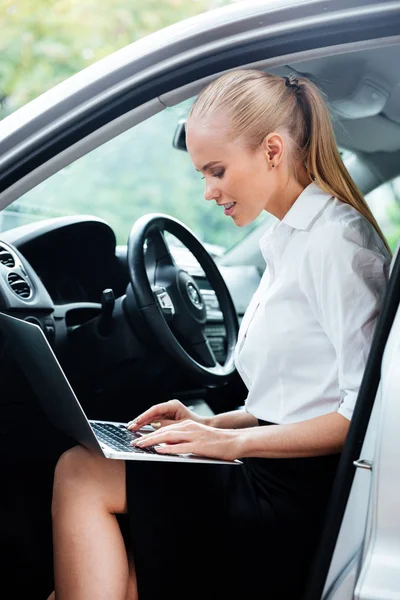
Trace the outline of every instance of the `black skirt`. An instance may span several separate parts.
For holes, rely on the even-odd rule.
[[[208,599],[229,600],[300,600],[321,530],[324,515],[340,454],[320,457],[287,459],[270,459],[256,458],[244,459],[242,466],[156,462],[126,461],[130,545],[135,562],[140,600],[204,600]],[[269,424],[260,420],[259,425]]]

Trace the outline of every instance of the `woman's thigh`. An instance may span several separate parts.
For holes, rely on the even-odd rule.
[[[77,501],[91,496],[92,500],[97,500],[109,513],[122,514],[127,513],[125,461],[108,459],[103,457],[80,445],[78,445],[66,451],[60,458],[55,470],[53,499],[57,500],[72,495]]]

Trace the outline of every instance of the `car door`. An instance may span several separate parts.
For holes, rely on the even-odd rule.
[[[352,444],[347,444],[347,469],[342,470],[334,493],[334,497],[320,549],[321,554],[329,547],[335,546],[322,594],[322,583],[314,587],[319,577],[316,571],[309,587],[310,598],[322,597],[327,600],[338,600],[350,598],[364,599],[377,598],[381,599],[397,597],[400,580],[398,566],[399,555],[398,550],[399,539],[395,507],[399,500],[396,458],[400,455],[395,434],[389,430],[392,425],[396,431],[399,423],[395,399],[398,388],[398,370],[394,367],[396,359],[398,364],[398,328],[400,293],[400,260],[399,243],[393,254],[388,288],[377,326],[359,397],[358,407],[353,418],[352,428],[349,434]],[[336,515],[338,507],[335,502],[346,487],[349,491],[339,533],[335,543],[329,543],[329,528]],[[319,555],[317,559],[317,569],[324,561]],[[356,469],[352,474],[351,461]]]
[[[378,398],[380,406],[379,422],[376,431],[376,437],[371,458],[370,482],[371,486],[368,510],[368,518],[362,550],[359,557],[359,573],[355,589],[354,596],[357,600],[366,600],[372,598],[383,600],[400,598],[400,514],[398,509],[400,501],[400,487],[399,468],[400,450],[399,429],[400,417],[399,408],[400,386],[400,308],[397,308],[382,360],[381,381]],[[394,268],[391,275],[398,275]]]

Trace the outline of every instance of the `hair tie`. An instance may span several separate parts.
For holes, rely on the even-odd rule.
[[[285,76],[284,77],[286,87],[288,87],[292,89],[297,93],[300,89],[300,86],[297,79],[295,79],[291,80],[289,77]]]

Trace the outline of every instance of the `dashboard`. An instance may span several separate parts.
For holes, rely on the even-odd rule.
[[[115,255],[115,236],[111,229],[100,221],[81,221],[69,223],[69,219],[54,222],[45,226],[30,227],[28,232],[20,228],[5,232],[0,236],[0,240],[10,241],[22,254],[40,278],[55,305],[83,302],[100,302],[102,289],[113,287],[116,297],[124,293],[127,281],[123,266]]]
[[[0,234],[0,299],[4,310],[19,310],[26,317],[31,317],[39,311],[47,320],[55,318],[54,330],[57,334],[57,321],[67,320],[67,324],[78,326],[101,311],[102,291],[111,289],[116,299],[125,295],[129,280],[126,246],[117,246],[114,232],[107,223],[97,218],[76,216],[52,219],[16,228]],[[200,265],[190,252],[182,246],[170,245],[170,250],[177,264],[194,278],[201,291],[207,311],[206,335],[218,361],[223,363],[225,354],[225,335],[223,317],[217,298]],[[260,280],[260,272],[253,266],[221,267],[220,271],[227,285],[240,320]],[[18,280],[13,287],[10,283],[10,276]]]

